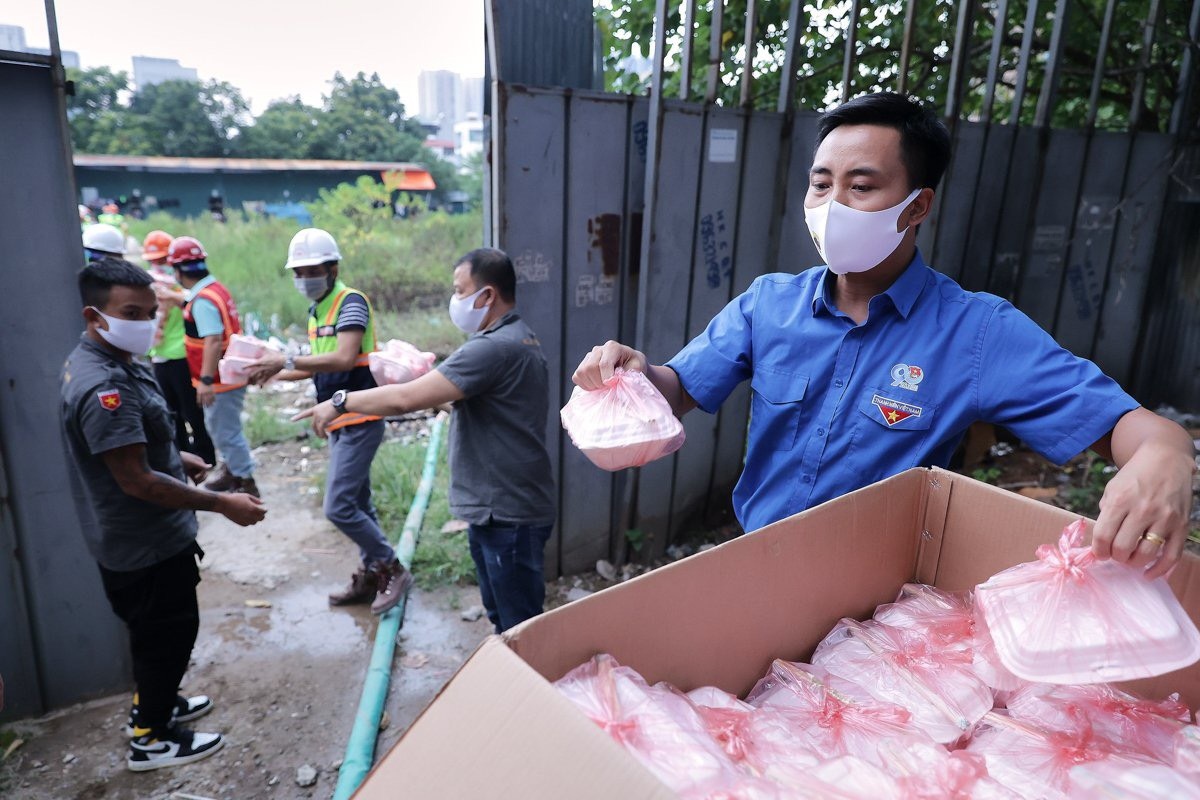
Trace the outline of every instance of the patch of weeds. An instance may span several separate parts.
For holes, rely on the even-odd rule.
[[[641,530],[636,528],[626,530],[625,535],[627,541],[629,545],[635,552],[640,553],[645,543],[646,539],[645,533]]]
[[[294,412],[277,408],[269,401],[266,392],[254,391],[247,395],[247,415],[243,423],[243,431],[251,447],[255,448],[268,444],[295,440],[306,435],[311,428],[308,422],[291,422],[290,418]]]
[[[971,473],[971,477],[982,482],[995,485],[1004,472],[998,467],[992,466],[974,469]]]

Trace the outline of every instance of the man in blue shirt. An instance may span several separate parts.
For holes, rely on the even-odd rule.
[[[1010,303],[989,294],[968,292],[926,265],[915,244],[918,225],[927,218],[950,151],[949,135],[933,113],[902,94],[880,93],[855,99],[822,116],[804,209],[808,228],[828,267],[762,276],[713,319],[705,331],[663,366],[651,366],[643,354],[614,341],[592,349],[573,377],[585,389],[598,389],[617,367],[644,370],[680,416],[696,406],[713,414],[739,383],[750,379],[753,396],[745,468],[734,492],[735,513],[748,532],[914,466],[946,465],[971,422],[984,421],[1007,427],[1049,459],[1061,463],[1089,447],[1122,467],[1106,488],[1092,538],[1095,554],[1142,566],[1155,562],[1148,575],[1164,575],[1180,558],[1186,539],[1194,461],[1192,440],[1182,428],[1146,410],[1089,361],[1074,357]]]

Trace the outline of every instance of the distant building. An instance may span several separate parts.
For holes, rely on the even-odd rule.
[[[45,48],[27,46],[23,26],[0,25],[0,50],[49,55],[49,49]],[[80,65],[79,53],[73,51],[62,50],[61,55],[63,67],[79,69]]]
[[[457,121],[469,120],[473,114],[475,118],[481,119],[483,115],[483,105],[485,86],[483,77],[467,77],[461,79],[462,90],[460,94],[460,113]]]
[[[199,81],[197,70],[192,68],[183,67],[178,60],[143,56],[132,56],[134,84],[138,89],[171,80]]]
[[[448,139],[452,136],[453,126],[458,120],[458,98],[461,90],[459,74],[450,71],[439,70],[435,71],[422,71],[418,77],[420,117],[423,122],[438,125],[438,138]]]
[[[457,161],[460,165],[469,157],[483,152],[483,124],[479,115],[472,114],[466,119],[454,125],[454,139]]]
[[[455,161],[456,142],[451,139],[439,139],[431,136],[424,141],[424,146],[440,158],[451,162]]]

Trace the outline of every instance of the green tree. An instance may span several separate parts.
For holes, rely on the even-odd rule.
[[[809,0],[804,5],[804,24],[797,41],[795,101],[800,108],[823,109],[835,104],[841,95],[845,35],[850,21],[850,3],[843,0]],[[1106,0],[1074,0],[1070,5],[1053,125],[1079,126],[1085,119]],[[649,88],[649,75],[631,68],[636,52],[651,53],[655,0],[615,0],[596,10],[608,88],[613,91],[642,92]],[[1098,111],[1100,127],[1124,127],[1128,124],[1143,53],[1142,36],[1151,0],[1122,0],[1117,4]],[[920,0],[918,7],[907,79],[910,92],[945,108],[955,31],[962,0]],[[1139,126],[1146,129],[1164,129],[1177,90],[1190,6],[1189,0],[1162,0],[1154,46],[1149,55]],[[858,23],[857,68],[852,77],[850,94],[897,87],[905,5],[904,1],[865,4]],[[758,3],[753,66],[753,105],[762,108],[773,107],[778,96],[787,32],[787,1]],[[998,4],[993,0],[977,2],[968,51],[969,63],[961,108],[969,115],[980,114],[985,94],[985,81]],[[724,105],[737,105],[745,61],[745,0],[728,0],[724,13],[717,98]],[[1002,24],[999,77],[994,111],[1006,119],[1016,85],[1028,0],[1012,0]],[[1054,22],[1053,5],[1042,0],[1032,30],[1034,61],[1029,67],[1025,98],[1020,110],[1022,122],[1033,121]],[[703,93],[706,84],[712,13],[712,0],[699,0],[693,37],[692,99]],[[667,20],[665,96],[678,96],[684,39],[680,4],[673,4]]]
[[[238,139],[238,154],[245,157],[258,158],[312,158],[321,113],[319,109],[305,104],[297,96],[286,99],[274,101],[254,120],[254,124],[241,130]]]
[[[67,77],[73,87],[73,94],[67,97],[67,114],[75,147],[91,152],[107,152],[87,150],[87,145],[100,127],[107,129],[120,128],[114,116],[118,117],[126,110],[121,102],[123,96],[128,94],[128,76],[124,71],[115,72],[107,67],[95,67],[85,71],[74,68],[67,69]]]
[[[247,105],[237,89],[224,82],[211,81],[201,84],[189,81],[173,80],[144,87],[134,94],[127,113],[132,119],[131,125],[137,132],[130,143],[133,149],[120,151],[131,154],[203,157],[217,157],[230,154],[230,139],[247,115]]]

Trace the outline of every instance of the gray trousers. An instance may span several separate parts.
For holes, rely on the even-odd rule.
[[[385,422],[379,420],[345,427],[331,432],[329,436],[329,460],[324,505],[324,514],[339,530],[358,545],[363,563],[369,565],[380,562],[389,564],[397,557],[380,526],[371,495],[370,474],[371,464],[383,438]]]

